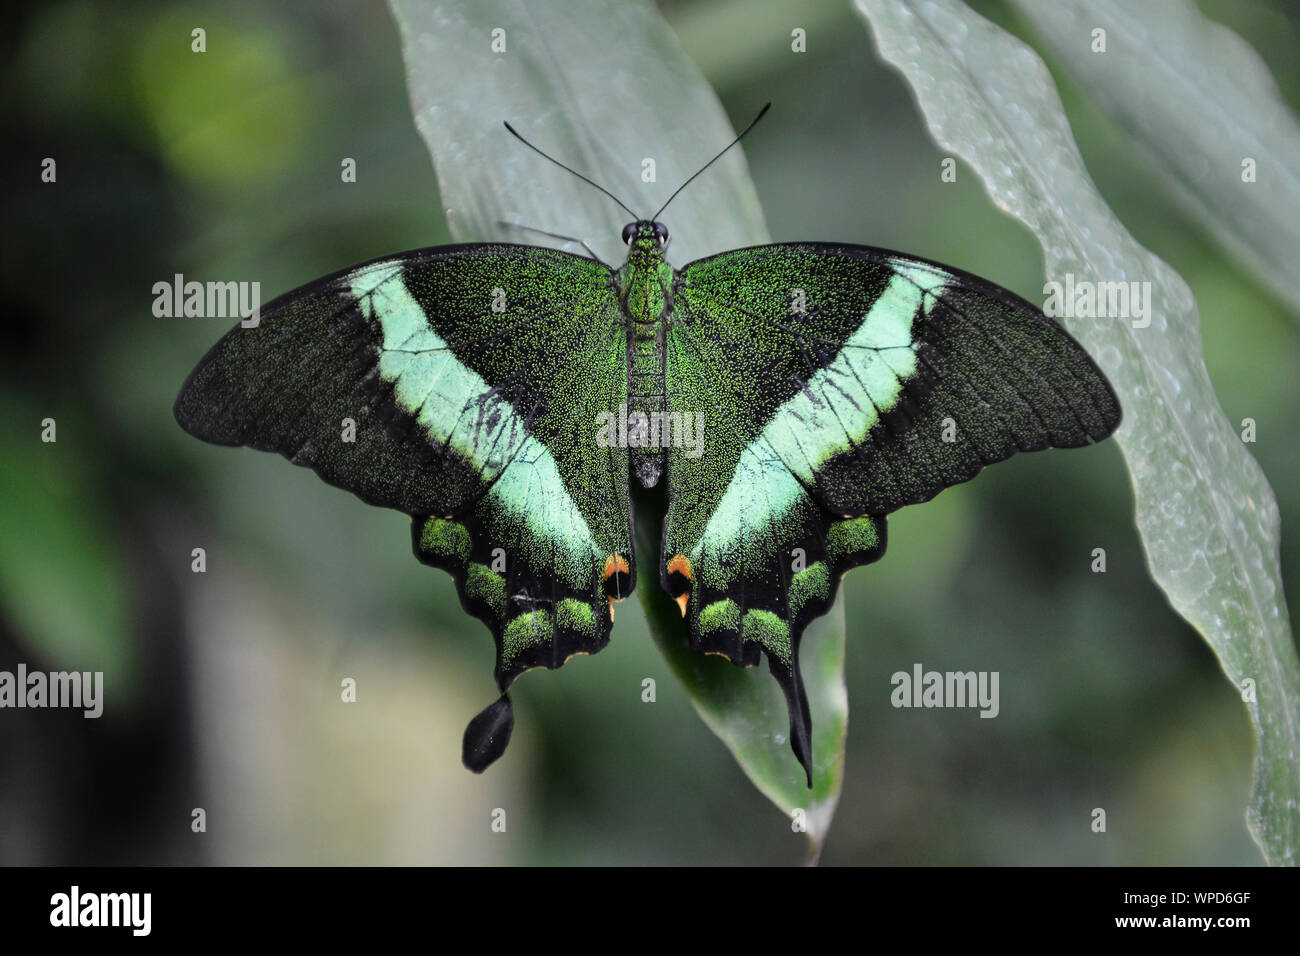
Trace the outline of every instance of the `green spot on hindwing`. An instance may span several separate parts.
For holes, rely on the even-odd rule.
[[[419,545],[422,553],[464,566],[468,560],[471,547],[471,541],[468,529],[462,524],[445,518],[430,517],[423,526]]]
[[[502,663],[508,665],[526,651],[537,646],[550,644],[554,635],[554,620],[548,611],[538,610],[519,615],[510,621],[504,629],[501,648]]]
[[[827,532],[827,543],[832,559],[836,565],[853,565],[864,563],[866,558],[879,547],[880,539],[875,518],[863,516],[833,522]]]
[[[556,615],[556,623],[559,630],[564,631],[575,631],[589,637],[594,637],[597,632],[597,624],[591,605],[572,598],[563,598],[558,605]]]
[[[793,575],[789,588],[789,611],[791,619],[795,619],[807,604],[814,599],[824,601],[829,597],[830,587],[830,576],[826,563],[818,561],[810,565],[804,570]]]
[[[699,618],[699,630],[702,635],[706,635],[719,631],[735,631],[739,629],[740,621],[740,614],[738,605],[730,599],[724,599],[709,604],[702,608]]]
[[[756,609],[746,612],[743,621],[743,638],[745,642],[756,642],[770,654],[789,667],[791,660],[791,636],[788,624],[775,614],[767,610]]]
[[[465,586],[465,593],[468,598],[479,601],[489,607],[500,620],[505,616],[506,599],[505,590],[506,586],[504,576],[493,571],[486,565],[478,563],[471,563],[468,568]]]

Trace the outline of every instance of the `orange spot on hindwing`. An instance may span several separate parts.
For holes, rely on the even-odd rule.
[[[693,570],[687,556],[680,554],[676,554],[667,562],[667,571],[670,575],[676,573],[680,574],[689,581],[693,581]]]
[[[602,580],[606,581],[616,573],[630,574],[629,566],[626,560],[622,555],[615,553],[607,558],[605,562],[602,576]]]
[[[684,555],[679,553],[673,555],[666,564],[667,586],[670,594],[680,607],[683,618],[686,617],[688,604],[693,582],[693,571],[689,559]]]
[[[603,589],[610,601],[611,620],[613,620],[613,602],[623,600],[631,593],[632,583],[630,566],[627,560],[620,554],[615,553],[609,556],[605,561],[602,573]]]

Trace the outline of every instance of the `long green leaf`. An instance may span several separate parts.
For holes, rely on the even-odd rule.
[[[1294,317],[1300,317],[1300,121],[1282,97],[1262,58],[1240,36],[1204,16],[1189,0],[1149,0],[1141,5],[1113,0],[1057,0],[1051,3],[1013,1],[1095,100],[1112,117],[1161,173],[1160,177],[1213,237],[1289,304]],[[1105,52],[1094,52],[1093,30],[1104,30]]]
[[[1050,280],[1149,281],[1153,302],[1149,326],[1136,328],[1131,320],[1105,317],[1065,319],[1070,331],[1088,347],[1117,389],[1126,417],[1118,436],[1135,488],[1137,521],[1151,574],[1176,610],[1206,638],[1233,684],[1242,689],[1259,740],[1254,786],[1247,817],[1251,832],[1270,863],[1295,863],[1300,839],[1300,673],[1281,584],[1278,507],[1268,482],[1221,409],[1203,362],[1196,305],[1189,288],[1173,269],[1133,240],[1095,189],[1081,160],[1050,75],[1032,49],[954,0],[854,0],[869,23],[881,55],[907,77],[937,143],[968,161],[980,176],[995,204],[1030,226],[1043,246]]]
[[[431,151],[451,232],[458,241],[506,240],[583,250],[495,224],[501,220],[586,239],[605,261],[620,263],[627,253],[619,234],[631,217],[606,196],[528,150],[502,127],[506,121],[533,144],[609,189],[640,216],[650,216],[681,183],[734,135],[725,112],[695,64],[682,52],[674,34],[653,7],[640,0],[571,0],[562,4],[516,0],[390,0],[402,35],[409,91],[417,127]],[[678,265],[724,249],[769,241],[759,205],[741,150],[733,150],[709,171],[708,180],[684,192],[671,206],[672,257]],[[645,182],[647,160],[653,160],[654,182]]]
[[[717,657],[700,655],[687,648],[687,632],[676,605],[655,588],[640,588],[640,595],[655,641],[670,667],[686,689],[700,717],[729,748],[756,787],[790,818],[792,826],[807,834],[810,864],[818,861],[843,783],[849,703],[845,683],[846,624],[843,599],[837,600],[831,611],[808,627],[801,646],[800,663],[812,717],[813,787],[811,791],[788,743],[789,718],[784,695],[762,665],[747,671]],[[659,556],[660,531],[656,512],[638,507],[637,552],[641,567],[653,567]]]
[[[401,30],[411,99],[417,126],[432,153],[451,232],[461,242],[495,239],[556,245],[580,253],[580,246],[497,226],[498,221],[514,222],[587,240],[606,262],[620,263],[626,254],[618,235],[630,216],[607,197],[528,150],[501,127],[505,120],[533,143],[609,189],[640,215],[651,215],[678,186],[735,135],[715,95],[655,8],[640,0],[571,0],[562,4],[503,0],[389,0]],[[783,698],[771,679],[715,660],[702,661],[682,647],[677,607],[658,587],[656,548],[642,558],[639,591],[658,643],[706,723],[719,735],[755,784],[787,813],[800,809],[815,851],[829,824],[841,783],[847,706],[843,674],[844,630],[842,609],[808,643],[803,665],[815,722],[815,789],[810,795],[785,737],[788,729]],[[736,148],[675,200],[664,218],[672,233],[672,261],[678,265],[717,251],[770,241],[741,150]],[[656,181],[643,181],[651,159]]]

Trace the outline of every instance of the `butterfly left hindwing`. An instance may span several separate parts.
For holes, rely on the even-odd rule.
[[[276,451],[372,503],[410,513],[417,557],[452,573],[464,607],[491,627],[497,647],[496,677],[502,692],[527,668],[560,666],[573,654],[598,652],[608,641],[613,601],[627,597],[635,581],[626,449],[592,442],[596,416],[626,400],[626,348],[609,269],[586,258],[530,246],[468,245],[423,250],[356,266],[287,294],[264,308],[257,327],[233,329],[198,365],[175,402],[176,418],[189,433],[212,442]],[[510,727],[505,697],[467,732],[465,762],[479,771],[503,750]]]
[[[1119,424],[1119,406],[1109,385],[1079,344],[1032,305],[991,283],[932,262],[867,247],[823,244],[780,244],[737,250],[691,263],[677,272],[667,344],[667,389],[670,412],[703,416],[705,453],[696,459],[677,446],[666,452],[669,507],[664,527],[661,581],[681,604],[693,647],[751,665],[764,653],[791,706],[791,745],[811,778],[807,703],[798,671],[799,640],[808,622],[831,607],[840,577],[850,568],[879,558],[885,547],[885,515],[905,505],[922,501],[1019,450],[1078,446],[1106,438]]]

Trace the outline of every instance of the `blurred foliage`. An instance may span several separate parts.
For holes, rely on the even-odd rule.
[[[62,415],[56,410],[49,418],[54,447],[32,441],[31,429],[22,425],[43,421],[43,411],[8,394],[0,397],[0,452],[6,465],[0,472],[0,496],[6,504],[0,511],[0,601],[20,632],[41,637],[41,649],[59,669],[111,671],[122,674],[128,690],[135,681],[134,647],[125,611],[123,557],[114,545],[116,530],[102,507],[97,489],[88,486],[90,471],[82,459],[77,436],[64,431],[59,444],[57,424]]]
[[[696,717],[629,601],[607,651],[517,684],[518,736],[505,760],[481,778],[459,767],[459,730],[492,690],[489,635],[460,609],[451,582],[412,560],[406,519],[369,508],[276,457],[208,447],[179,432],[169,407],[186,373],[229,324],[225,319],[154,319],[151,285],[171,277],[260,280],[265,299],[354,261],[449,239],[428,157],[411,121],[395,26],[383,3],[200,3],[184,6],[93,0],[52,0],[20,15],[6,32],[3,281],[11,315],[3,330],[3,489],[30,489],[0,501],[6,538],[0,668],[19,660],[53,667],[82,620],[123,621],[132,683],[106,663],[110,687],[134,687],[130,711],[92,721],[28,712],[22,724],[0,715],[0,861],[68,861],[663,863],[798,862],[803,844]],[[845,579],[851,721],[844,788],[825,863],[1259,863],[1240,812],[1248,793],[1253,734],[1213,655],[1168,607],[1145,573],[1119,450],[1107,446],[1019,458],[891,519],[889,553]],[[773,238],[842,240],[907,250],[984,275],[1033,300],[1042,290],[1042,255],[1031,233],[995,210],[971,175],[938,191],[939,156],[901,79],[872,56],[848,3],[709,0],[662,4],[668,19],[737,122],[776,102],[745,151]],[[1188,280],[1202,310],[1207,366],[1229,418],[1258,421],[1257,457],[1280,498],[1287,600],[1298,607],[1300,492],[1300,341],[1280,302],[1184,216],[1158,176],[1044,51],[1092,178],[1129,230]],[[967,711],[892,709],[889,675],[918,661],[930,668],[1000,670],[1003,712],[992,722]],[[1215,1],[1200,6],[1258,48],[1293,107],[1300,101],[1296,21],[1270,4]],[[1002,2],[979,0],[976,9],[1037,47],[1033,33]],[[339,712],[339,679],[359,677],[356,710]],[[211,809],[208,834],[189,833],[190,809]],[[59,444],[40,444],[40,419],[58,418]],[[808,53],[789,53],[789,30],[808,28]],[[1089,812],[1106,806],[1110,832],[1090,833]],[[208,548],[208,574],[190,573],[192,547]],[[44,156],[58,158],[58,184],[38,180]],[[1089,573],[1090,551],[1107,547],[1108,573]],[[207,54],[189,53],[192,27],[207,28]],[[493,807],[509,811],[507,834],[488,831]],[[640,702],[644,676],[657,678],[658,703]],[[340,183],[342,158],[357,159],[358,182]]]

